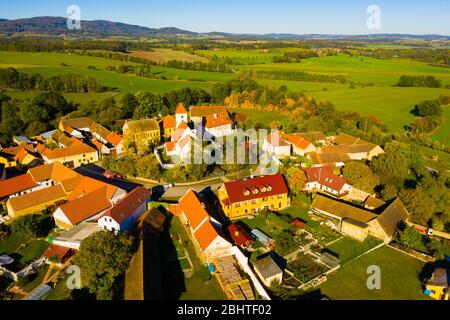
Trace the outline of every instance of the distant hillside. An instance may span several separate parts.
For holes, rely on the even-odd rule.
[[[107,37],[114,36],[126,36],[130,37],[135,36],[177,35],[187,35],[195,33],[170,27],[158,29],[107,21],[103,20],[85,21],[81,21],[81,30],[68,30],[67,25],[67,18],[59,17],[35,17],[33,18],[10,20],[0,19],[0,33],[27,33],[53,35],[66,34],[74,35],[97,36],[103,36]]]
[[[342,39],[365,40],[389,40],[409,38],[426,39],[445,39],[450,40],[450,36],[436,35],[385,34],[359,35],[308,34],[273,33],[269,34],[242,34],[221,32],[197,33],[172,27],[160,28],[151,28],[104,20],[82,21],[81,26],[82,30],[68,30],[67,25],[67,18],[61,17],[35,17],[13,20],[0,19],[0,34],[28,34],[51,35],[53,36],[63,34],[75,36],[106,37],[182,37],[188,36],[193,37],[224,38],[242,39],[269,40],[290,40],[313,39]]]

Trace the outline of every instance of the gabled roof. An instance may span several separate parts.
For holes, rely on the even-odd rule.
[[[134,211],[144,203],[148,201],[150,197],[150,191],[143,187],[138,187],[129,193],[121,200],[114,206],[103,214],[103,217],[108,216],[115,220],[119,224],[126,220],[130,215],[134,213]]]
[[[224,185],[227,192],[230,203],[235,203],[254,199],[288,193],[288,188],[282,174],[275,174],[277,175],[263,176],[241,180],[237,180],[229,182],[225,182]]]
[[[171,137],[171,140],[176,143],[177,142],[178,142],[183,135],[186,130],[190,130],[186,123],[185,122],[181,122],[174,132]]]
[[[35,181],[39,182],[51,179],[51,180],[59,182],[67,179],[71,179],[77,177],[78,173],[71,169],[58,162],[53,162],[55,163],[47,164],[28,169],[28,172],[33,178]]]
[[[206,116],[205,127],[210,129],[213,128],[222,126],[226,125],[230,125],[233,123],[232,122],[225,113],[221,113],[219,114],[210,115]]]
[[[163,117],[161,121],[164,129],[171,129],[176,128],[176,120],[173,116],[169,115],[168,115],[164,117]]]
[[[60,246],[51,244],[53,245],[51,245],[46,249],[42,255],[42,256],[51,259],[49,258],[55,257],[60,261],[66,257],[68,253],[72,250],[69,248]]]
[[[360,222],[367,223],[377,217],[377,215],[369,211],[354,206],[348,203],[343,202],[324,196],[320,194],[317,194],[312,203],[311,208],[321,211],[340,218],[341,219],[347,219],[349,218]]]
[[[267,256],[261,259],[257,260],[254,264],[254,266],[259,272],[264,279],[267,279],[283,272],[282,270],[269,254]]]
[[[167,152],[170,152],[174,150],[175,148],[175,143],[171,141],[169,141],[165,143],[165,147]]]
[[[324,164],[325,165],[329,165],[343,162],[347,162],[351,160],[348,154],[342,153],[324,153],[320,154],[316,152],[312,152],[307,154],[307,157],[316,165]]]
[[[192,136],[186,135],[182,140],[177,142],[178,145],[182,148],[183,148],[190,143],[192,138],[190,137]]]
[[[123,138],[123,137],[114,132],[111,131],[106,137],[105,139],[114,146],[117,146],[122,142]]]
[[[88,177],[83,177],[79,184],[76,187],[73,192],[69,195],[68,200],[71,201],[88,194],[101,188],[106,187],[107,189],[107,199],[111,199],[119,188],[113,185]]]
[[[82,117],[80,118],[66,119],[62,119],[60,122],[60,129],[61,129],[69,133],[72,131],[66,131],[70,128],[80,129],[81,128],[89,128],[93,122],[92,120],[86,117]]]
[[[51,149],[46,148],[42,153],[43,155],[49,159],[57,159],[66,157],[71,156],[97,152],[95,149],[87,145],[87,144],[82,143],[80,144],[74,144],[70,146],[65,148]]]
[[[220,114],[230,114],[225,106],[192,106],[190,109],[190,113],[191,117],[205,117],[209,115]]]
[[[255,241],[251,235],[241,226],[236,224],[232,224],[228,226],[228,230],[233,241],[239,246],[246,245],[250,243],[254,243]]]
[[[305,149],[312,143],[303,137],[296,135],[283,134],[282,137],[284,139],[288,141],[296,148],[303,149]]]
[[[97,190],[89,193],[81,197],[68,202],[60,207],[60,208],[71,223],[73,225],[75,225],[106,210],[112,206],[110,201],[106,194],[107,190],[106,186],[105,186]]]
[[[282,138],[281,134],[277,131],[275,132],[273,132],[269,135],[268,135],[266,139],[269,144],[275,147],[286,147],[291,145],[288,142]]]
[[[11,206],[15,211],[29,208],[45,203],[56,201],[65,197],[67,195],[61,185],[53,186],[38,190],[21,196],[10,198],[9,201]]]
[[[409,214],[407,210],[400,199],[401,198],[396,198],[377,218],[376,220],[387,235],[390,236],[394,235],[397,229],[399,223],[406,220],[409,216]]]
[[[203,221],[209,217],[208,213],[202,204],[196,192],[190,189],[179,201],[180,206],[191,226],[195,230]]]
[[[219,235],[217,231],[209,220],[208,220],[199,227],[194,233],[194,235],[202,250],[206,250],[211,244]]]
[[[187,112],[183,104],[181,103],[179,103],[176,109],[175,114],[187,114]]]
[[[132,120],[126,121],[124,128],[129,127],[127,128],[133,130],[146,131],[158,131],[160,130],[158,122],[155,117],[150,119]]]
[[[426,284],[432,286],[444,287],[445,288],[450,287],[450,269],[441,268],[437,268],[433,273],[431,279],[428,280]]]
[[[16,177],[5,180],[0,180],[0,198],[6,197],[19,192],[32,188],[37,185],[35,181],[31,175],[27,173]]]
[[[334,190],[339,192],[348,181],[345,178],[335,175],[332,168],[328,166],[312,168],[305,168],[304,170],[308,179],[307,182],[317,182],[324,186],[328,187]]]

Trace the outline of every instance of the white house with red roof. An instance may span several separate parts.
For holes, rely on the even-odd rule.
[[[188,125],[184,122],[181,122],[178,126],[174,133],[172,134],[171,141],[165,142],[164,146],[167,156],[178,156],[181,161],[189,157],[190,157],[191,153],[192,143],[196,136],[194,130],[190,129]]]
[[[150,200],[151,192],[144,187],[138,187],[129,193],[115,205],[104,213],[98,220],[99,227],[104,230],[108,230],[117,234],[120,233],[131,230],[137,221],[137,220],[147,209],[147,204]]]
[[[307,179],[306,184],[304,190],[309,191],[322,191],[331,194],[335,196],[341,196],[349,193],[352,191],[352,187],[345,178],[334,174],[332,167],[328,166],[323,167],[307,168],[304,169]]]
[[[271,132],[264,140],[263,143],[262,150],[271,154],[274,154],[278,159],[289,157],[291,154],[291,146],[289,142],[282,138],[282,137],[279,131],[273,131],[275,132]]]
[[[225,237],[220,223],[209,215],[205,204],[197,193],[191,189],[180,199],[179,204],[181,211],[181,218],[184,224],[187,225],[193,237],[195,245],[201,253],[202,259],[204,262],[211,263],[215,258],[232,255],[231,250],[233,246]]]
[[[204,126],[204,132],[213,137],[218,137],[229,136],[234,132],[233,127],[233,123],[226,113],[215,114],[209,115],[205,117]]]

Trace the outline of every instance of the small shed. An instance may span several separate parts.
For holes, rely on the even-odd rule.
[[[282,284],[283,275],[283,271],[273,259],[270,255],[258,260],[254,263],[254,267],[255,271],[258,275],[266,287],[270,287],[274,281]]]
[[[232,225],[228,226],[228,230],[233,241],[239,246],[249,246],[256,242],[255,241],[253,237],[241,226],[236,224],[230,224]]]
[[[252,235],[259,241],[267,247],[272,245],[274,244],[274,240],[261,231],[257,229],[252,229],[251,232]]]

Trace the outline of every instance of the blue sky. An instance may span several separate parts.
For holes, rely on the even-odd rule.
[[[86,20],[102,19],[152,27],[176,27],[197,32],[219,31],[241,33],[287,33],[306,34],[311,33],[346,34],[393,33],[430,34],[432,33],[450,35],[450,0],[307,0],[158,0],[69,0],[33,0],[1,0],[0,5],[0,17],[10,19],[38,16],[67,16],[66,9],[70,4],[77,4],[81,9],[81,19]],[[367,29],[366,22],[369,16],[366,12],[368,5],[378,5],[381,10],[381,29],[377,31]]]

